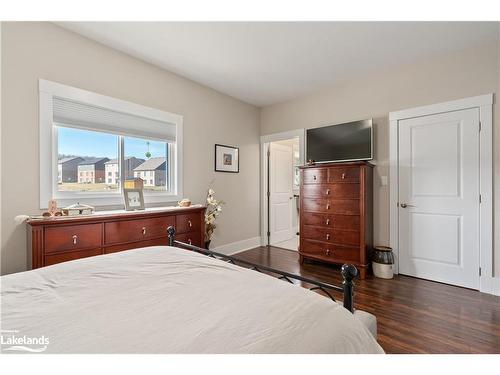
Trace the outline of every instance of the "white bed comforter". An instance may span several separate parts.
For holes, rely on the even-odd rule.
[[[170,247],[151,247],[78,260],[2,277],[1,321],[3,330],[16,330],[18,335],[37,337],[42,335],[49,339],[45,353],[383,353],[382,349],[366,328],[341,306],[318,294],[269,276],[188,251]]]

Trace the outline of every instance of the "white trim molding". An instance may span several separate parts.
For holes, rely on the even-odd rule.
[[[467,98],[404,110],[389,113],[390,159],[390,246],[394,249],[395,261],[395,272],[400,271],[398,266],[399,260],[398,197],[399,178],[398,173],[398,132],[399,121],[406,119],[454,111],[475,108],[479,109],[481,129],[480,136],[480,190],[481,197],[480,212],[480,263],[481,273],[479,287],[480,292],[500,295],[500,278],[493,277],[493,138],[492,134],[493,130],[492,116],[493,94],[484,95]]]
[[[230,243],[223,245],[218,246],[210,250],[227,255],[231,255],[255,248],[260,246],[261,238],[258,236],[247,239]]]
[[[176,202],[183,197],[183,116],[167,112],[77,88],[50,81],[39,79],[39,121],[40,189],[39,204],[41,209],[46,208],[49,199],[56,198],[60,205],[66,205],[77,201],[97,206],[123,205],[123,197],[121,192],[79,193],[57,192],[57,130],[54,124],[53,98],[57,97],[87,104],[97,107],[128,114],[175,125],[176,129],[175,145],[169,156],[174,162],[171,178],[174,187],[172,191],[152,192],[144,192],[145,204]],[[119,156],[123,160],[123,155]]]
[[[261,163],[261,239],[260,243],[263,247],[268,245],[268,238],[267,234],[268,226],[268,199],[267,192],[268,176],[267,151],[268,153],[270,143],[295,138],[299,138],[299,144],[300,164],[305,164],[305,128],[261,136],[260,143],[261,153],[260,151]]]

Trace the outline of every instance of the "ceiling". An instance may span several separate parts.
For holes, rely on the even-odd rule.
[[[498,23],[493,22],[231,22],[63,22],[58,25],[221,92],[257,106],[265,106],[299,97],[328,86],[353,79],[360,75],[388,67],[410,63],[416,60],[465,48],[473,45],[495,40],[499,37]]]

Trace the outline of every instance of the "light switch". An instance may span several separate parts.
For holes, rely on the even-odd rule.
[[[388,184],[388,176],[380,176],[381,186],[387,186]]]

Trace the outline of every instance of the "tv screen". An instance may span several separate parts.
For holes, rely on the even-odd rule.
[[[306,131],[306,160],[313,160],[318,163],[325,162],[347,161],[360,160],[370,160],[373,158],[372,141],[372,119],[310,129]]]

